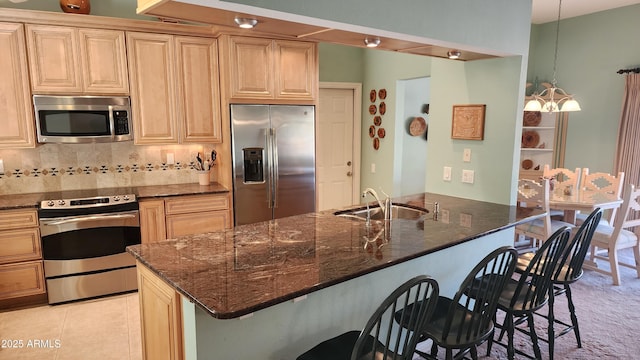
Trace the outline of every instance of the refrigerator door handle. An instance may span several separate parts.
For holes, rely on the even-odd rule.
[[[273,170],[272,168],[273,174],[273,207],[276,208],[278,207],[278,186],[279,176],[278,157],[277,134],[275,128],[272,128],[272,158]]]
[[[273,181],[272,160],[272,148],[273,150],[272,143],[271,128],[266,128],[265,131],[266,156],[267,176],[266,175],[267,185],[266,189],[267,193],[267,204],[268,208],[272,208],[273,199],[272,198],[272,185]]]

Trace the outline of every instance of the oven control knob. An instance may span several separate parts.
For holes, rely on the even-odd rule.
[[[126,196],[123,196],[123,200],[128,201],[130,199],[128,195],[124,195]]]
[[[116,202],[120,201],[120,197],[118,196],[114,196],[113,199],[114,202]]]
[[[56,204],[55,203],[53,200],[49,200],[47,203],[47,206],[52,207]]]
[[[58,205],[62,206],[66,204],[67,203],[63,200],[59,200],[58,203]]]

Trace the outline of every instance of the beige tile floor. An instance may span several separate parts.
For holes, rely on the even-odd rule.
[[[43,306],[20,310],[0,312],[0,360],[18,359],[83,360],[87,359],[142,360],[140,333],[138,293],[131,293],[99,299],[52,306]],[[18,346],[10,349],[10,345]]]

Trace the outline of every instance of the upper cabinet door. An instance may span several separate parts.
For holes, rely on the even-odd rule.
[[[14,148],[35,147],[34,121],[29,86],[24,30],[24,26],[20,24],[8,23],[0,23],[0,72],[0,100],[0,130],[0,148]]]
[[[275,92],[277,97],[283,99],[287,98],[294,99],[314,99],[316,95],[316,89],[318,86],[318,74],[316,44],[304,42],[286,41],[279,40],[275,42],[275,81],[276,87]]]
[[[82,74],[80,60],[77,47],[78,37],[76,29],[66,27],[38,25],[27,25],[27,37],[29,52],[29,62],[31,69],[32,92],[37,93],[49,93],[54,92],[79,93],[83,90],[81,78]]]
[[[179,116],[181,124],[181,143],[220,143],[222,139],[221,130],[218,55],[217,40],[209,38],[176,37],[177,59],[177,76],[182,107],[179,111]]]
[[[236,98],[263,99],[269,99],[274,98],[273,87],[273,49],[272,40],[268,39],[236,37],[230,37],[230,77],[231,97]]]
[[[124,32],[115,30],[89,29],[79,29],[71,27],[35,25],[27,25],[32,85],[33,93],[53,93],[70,94],[77,93],[98,95],[103,94],[128,94],[129,90],[126,59]]]
[[[82,72],[85,91],[91,93],[116,94],[129,94],[128,74],[126,60],[125,39],[124,31],[108,30],[86,29],[79,29],[80,48],[80,52],[82,60]]]
[[[175,65],[173,58],[175,53],[173,35],[127,32],[127,41],[128,57],[131,82],[131,94],[135,143],[140,145],[151,144],[163,144],[178,143],[178,134],[177,109],[180,105],[178,100],[174,70]]]

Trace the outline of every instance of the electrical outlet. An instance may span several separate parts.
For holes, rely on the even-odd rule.
[[[470,162],[471,160],[471,149],[465,148],[463,152],[463,161],[466,162]]]
[[[472,225],[472,214],[460,213],[460,225],[464,227],[470,228]]]
[[[451,176],[452,168],[447,166],[445,166],[443,172],[443,180],[446,181],[451,181]]]
[[[472,170],[463,170],[462,173],[462,182],[465,183],[473,184],[474,182],[474,171]]]
[[[2,159],[0,159],[0,175],[3,175],[4,173],[4,164]]]
[[[440,221],[443,223],[448,224],[450,221],[450,214],[449,210],[442,209],[440,213],[441,213]]]
[[[167,160],[167,164],[174,164],[175,162],[175,160],[174,153],[167,153],[166,156]]]
[[[376,165],[375,163],[371,163],[370,170],[371,173],[375,173],[376,171]]]

